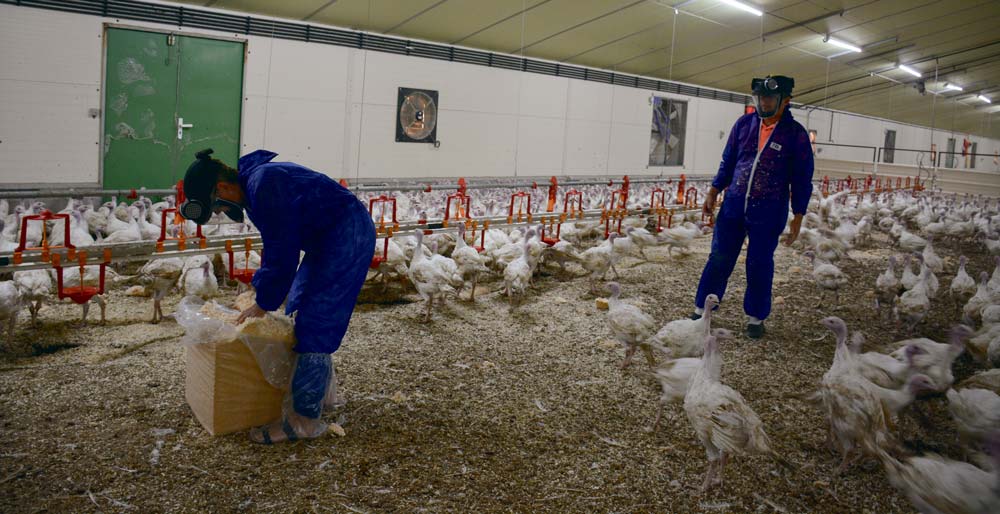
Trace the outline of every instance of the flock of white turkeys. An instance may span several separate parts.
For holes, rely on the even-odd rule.
[[[826,317],[820,323],[834,334],[837,346],[831,367],[823,377],[817,377],[817,389],[801,396],[819,408],[829,425],[829,444],[842,454],[836,475],[864,456],[880,461],[891,483],[922,512],[961,513],[1000,512],[1000,310],[1000,256],[994,269],[980,271],[978,285],[967,269],[969,259],[963,255],[938,255],[931,241],[948,241],[981,255],[1000,255],[1000,211],[996,200],[927,193],[916,196],[906,193],[854,196],[845,192],[824,198],[816,194],[795,245],[812,263],[812,273],[821,299],[819,308],[835,308],[838,291],[850,282],[841,268],[856,247],[871,244],[874,233],[884,233],[903,258],[889,257],[887,269],[875,278],[872,323],[895,320],[906,331],[916,331],[931,312],[955,322],[945,343],[919,336],[895,342],[888,353],[862,352],[865,336],[856,330],[849,338],[847,323],[837,317]],[[731,456],[749,453],[771,455],[783,466],[795,467],[774,453],[760,419],[738,392],[722,383],[720,344],[732,336],[727,330],[711,328],[712,310],[719,300],[710,294],[703,318],[673,320],[660,328],[649,315],[619,299],[620,287],[614,283],[608,316],[612,333],[626,348],[626,366],[637,348],[644,349],[663,390],[654,428],[658,425],[664,405],[681,404],[710,461],[702,488],[721,484],[724,465]],[[909,408],[921,415],[921,401],[944,395],[969,461],[951,460],[938,455],[908,456],[895,429],[896,418]],[[957,385],[951,368],[961,353],[968,352],[980,371]],[[950,284],[940,284],[937,274],[952,275]],[[834,304],[823,304],[825,293],[833,293]],[[657,364],[656,352],[665,358]]]
[[[892,318],[914,332],[933,310],[947,311],[957,322],[947,343],[920,337],[899,341],[892,353],[862,352],[863,336],[857,331],[850,338],[844,321],[832,316],[820,322],[836,335],[836,353],[829,371],[817,380],[817,391],[802,396],[818,405],[829,422],[829,442],[843,454],[838,473],[865,455],[881,462],[891,482],[919,509],[926,512],[1000,512],[1000,380],[1000,360],[1000,256],[994,270],[969,270],[965,255],[939,255],[931,241],[950,241],[994,255],[1000,255],[1000,213],[996,200],[925,193],[915,196],[905,192],[856,196],[844,192],[825,197],[816,194],[795,245],[812,263],[812,274],[822,301],[829,292],[836,302],[850,278],[840,269],[855,248],[872,243],[875,233],[886,234],[899,250],[872,286],[876,319]],[[468,290],[468,301],[475,301],[477,283],[490,276],[503,281],[502,292],[515,308],[530,291],[540,266],[581,267],[593,293],[609,272],[618,277],[616,262],[625,255],[645,260],[647,247],[660,246],[682,251],[708,230],[677,215],[670,228],[655,234],[648,218],[626,217],[620,232],[604,238],[604,225],[594,220],[569,220],[561,226],[560,241],[552,246],[542,241],[543,225],[491,230],[474,236],[460,223],[458,230],[397,234],[387,242],[377,239],[376,255],[386,254],[372,274],[373,287],[387,287],[389,280],[408,280],[426,303],[425,320],[430,321],[434,304]],[[626,349],[624,368],[640,349],[663,386],[655,427],[664,407],[681,404],[710,461],[703,488],[721,484],[727,459],[748,452],[770,455],[783,466],[795,467],[773,452],[762,422],[739,392],[722,383],[722,352],[732,333],[712,326],[712,308],[720,302],[713,294],[706,301],[706,314],[699,320],[681,319],[659,326],[652,317],[621,299],[621,286],[611,282],[607,316],[612,334]],[[78,248],[102,242],[147,241],[159,236],[160,212],[173,205],[171,198],[157,204],[143,198],[129,205],[110,202],[97,207],[83,201],[72,202],[62,211],[71,215],[71,239]],[[972,464],[934,455],[906,456],[894,430],[894,418],[928,395],[945,395]],[[172,289],[204,297],[218,295],[221,255],[149,260],[134,277],[119,276],[109,268],[109,285],[140,284],[153,299],[153,322],[163,318],[160,302]],[[0,283],[0,320],[8,320],[11,337],[18,310],[27,305],[35,324],[41,304],[55,292],[52,271],[26,271]],[[405,193],[395,195],[400,222],[443,218],[446,194]],[[511,190],[499,187],[471,190],[473,217],[507,215]],[[43,210],[40,201],[11,208],[5,201],[0,207],[0,222],[4,223],[0,252],[13,250],[21,216]],[[965,350],[985,369],[959,384],[953,384],[952,363]],[[608,187],[583,187],[584,209],[601,208],[611,199]],[[247,224],[221,224],[208,227],[207,235],[241,235],[255,230]],[[630,209],[648,207],[653,185],[632,186]],[[236,267],[259,267],[261,257],[254,251],[248,263],[238,251]],[[96,283],[96,266],[86,268],[82,282]],[[542,189],[530,192],[535,209],[546,199]],[[67,267],[67,285],[79,284],[82,278]],[[41,240],[41,227],[28,233],[29,245]],[[940,284],[940,274],[952,276],[950,284]]]

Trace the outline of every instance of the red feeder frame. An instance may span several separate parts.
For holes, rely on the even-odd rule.
[[[461,191],[447,195],[447,200],[444,219],[442,223],[442,227],[448,227],[449,221],[462,221],[470,219],[469,213],[471,206],[470,204],[471,200],[470,196]],[[456,204],[455,215],[456,216],[452,217],[452,204]]]
[[[822,180],[821,187],[821,193],[824,198],[829,195],[829,191],[830,181],[829,176],[824,176]]]
[[[480,241],[479,245],[471,245],[478,253],[483,253],[485,249],[485,234],[490,225],[490,220],[486,220],[483,225],[482,231],[480,233]],[[477,231],[479,230],[479,222],[475,220],[470,219],[465,222],[467,230],[471,228],[472,233],[471,238],[475,240]]]
[[[688,188],[684,196],[684,205],[686,209],[690,209],[697,208],[698,202],[698,198],[699,194],[696,188],[693,186]]]
[[[375,224],[377,235],[385,234],[385,238],[383,244],[383,254],[373,256],[370,266],[371,269],[376,269],[387,259],[388,247],[388,243],[394,232],[399,229],[399,224],[397,220],[397,203],[395,198],[384,194],[369,200],[369,214],[373,216],[374,210],[374,206],[377,202],[380,206],[380,214],[377,220],[373,217]],[[386,205],[392,203],[391,217],[387,227],[386,216]]]
[[[164,242],[170,240],[174,240],[178,241],[178,250],[183,251],[186,249],[186,241],[188,238],[184,232],[184,223],[185,219],[181,216],[177,208],[166,208],[161,211],[161,216],[160,235],[156,243],[156,252],[164,252]],[[167,214],[174,213],[172,224],[179,226],[179,234],[177,237],[167,236],[166,230],[167,226]],[[199,248],[204,249],[207,247],[207,238],[203,235],[201,225],[197,225],[195,237],[199,238]]]
[[[665,203],[665,192],[662,188],[654,187],[651,192],[650,207],[650,215],[653,216],[653,215],[657,216],[657,222],[655,232],[659,233],[663,231],[662,222],[662,218],[667,215],[667,211]]]
[[[574,217],[582,219],[583,215],[582,200],[582,192],[578,191],[575,189],[570,189],[564,196],[564,204],[563,213],[569,218],[574,218]]]
[[[61,264],[61,256],[57,254],[52,255],[52,266],[56,270],[57,278],[57,291],[59,299],[70,298],[74,303],[82,305],[90,300],[93,296],[104,294],[105,286],[106,266],[111,262],[111,249],[105,249],[103,252],[103,260],[99,265],[99,285],[96,287],[84,285],[83,280],[87,257],[87,253],[84,249],[76,253],[76,258],[78,262],[80,270],[80,285],[71,287],[64,287],[63,272],[63,267]]]
[[[512,193],[507,220],[507,223],[511,223],[515,220],[514,213],[515,201],[518,206],[516,221],[521,222],[523,217],[528,223],[532,223],[531,198],[530,194],[520,191],[513,194]],[[525,202],[526,204],[526,215],[525,212]]]
[[[75,246],[71,243],[70,232],[70,223],[69,214],[55,214],[48,210],[44,210],[39,214],[35,215],[23,216],[21,220],[21,225],[19,246],[15,250],[14,260],[15,264],[20,264],[22,256],[21,255],[23,251],[41,250],[41,260],[47,263],[50,259],[50,250],[64,248],[68,250],[67,257],[71,259],[75,257]],[[48,221],[61,220],[64,222],[64,241],[63,245],[50,245],[48,241],[48,237],[45,224]],[[28,247],[26,238],[28,225],[28,221],[40,221],[42,224],[42,235],[41,246],[37,247]]]
[[[678,183],[678,187],[676,197],[676,204],[680,205],[684,205],[685,195],[686,175],[682,174]]]
[[[605,239],[608,238],[611,232],[611,219],[617,220],[616,229],[617,234],[621,234],[621,228],[622,222],[627,215],[627,192],[622,189],[612,191],[611,197],[608,208],[602,214],[602,220],[605,224]]]
[[[560,242],[561,226],[566,218],[566,214],[562,214],[556,218],[555,216],[541,219],[542,225],[540,236],[542,242],[549,246],[553,246],[559,242]],[[550,233],[554,232],[556,237],[546,237],[546,232]]]
[[[548,191],[548,200],[547,205],[546,212],[554,212],[557,200],[558,182],[556,177],[552,176],[550,179],[550,185]]]
[[[249,268],[250,254],[252,247],[252,242],[249,238],[244,241],[245,259],[245,268],[234,269],[234,253],[232,240],[226,240],[225,247],[229,260],[229,274],[231,279],[234,279],[246,285],[249,285],[257,269]]]

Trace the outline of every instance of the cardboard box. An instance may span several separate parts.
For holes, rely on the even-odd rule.
[[[190,345],[186,348],[185,357],[186,362],[185,397],[195,416],[211,435],[222,435],[269,423],[280,418],[285,391],[271,385],[265,378],[253,353],[243,341],[238,338],[233,340]],[[262,337],[283,345],[288,352],[295,344],[292,322],[284,317],[269,314],[262,318],[250,319],[239,327],[239,334]],[[217,319],[225,319],[229,314],[216,310],[212,304],[206,304],[203,313]]]
[[[228,342],[203,344],[187,347],[186,352],[186,388],[185,397],[195,416],[211,435],[222,435],[270,423],[280,417],[284,392],[270,385],[265,379],[253,355],[243,342],[237,340]]]

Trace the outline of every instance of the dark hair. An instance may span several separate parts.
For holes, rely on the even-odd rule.
[[[238,183],[238,171],[222,162],[217,159],[212,160],[217,161],[220,166],[217,177],[217,180],[229,183]]]

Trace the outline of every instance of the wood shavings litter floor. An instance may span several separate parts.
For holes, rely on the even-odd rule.
[[[196,422],[185,402],[182,330],[171,320],[150,326],[150,300],[111,292],[107,326],[74,327],[80,307],[70,304],[46,305],[41,314],[42,328],[30,329],[22,315],[14,347],[0,353],[0,503],[4,512],[67,511],[234,511],[245,510],[339,512],[429,511],[610,512],[912,512],[873,461],[854,466],[844,477],[831,477],[838,458],[825,447],[826,428],[818,411],[789,396],[809,391],[829,366],[835,345],[817,321],[833,313],[866,332],[869,348],[885,351],[888,343],[907,337],[894,324],[876,319],[868,295],[891,250],[878,238],[841,267],[852,278],[839,308],[815,309],[818,298],[808,263],[783,246],[776,256],[775,306],[764,341],[754,343],[740,336],[723,344],[724,381],[743,393],[762,418],[776,450],[802,468],[790,474],[763,457],[736,458],[725,471],[725,487],[701,495],[698,490],[707,462],[680,406],[668,407],[659,431],[649,432],[660,390],[641,358],[627,372],[617,369],[624,351],[612,338],[585,280],[550,269],[540,278],[528,299],[512,311],[499,293],[477,296],[477,304],[450,300],[422,325],[423,306],[411,291],[388,300],[360,305],[336,362],[346,406],[324,416],[342,426],[346,435],[268,447],[252,444],[244,432],[212,439]],[[652,263],[628,260],[619,267],[624,300],[638,303],[661,324],[687,315],[710,241],[703,237],[687,257],[668,259],[665,250],[651,250]],[[931,430],[904,416],[900,431],[911,446],[961,458],[944,399],[927,401]],[[732,278],[717,324],[742,334],[743,262]],[[958,307],[942,293],[919,333],[939,340],[958,316]],[[938,253],[953,257],[947,273],[939,275],[944,290],[962,249],[970,258],[969,272],[993,269],[989,258],[973,247],[938,244]],[[956,380],[975,371],[967,356],[957,362]],[[164,312],[171,312],[180,298],[176,293],[164,300]],[[384,295],[376,284],[365,297],[392,296],[395,285]],[[500,289],[495,278],[483,288]]]

